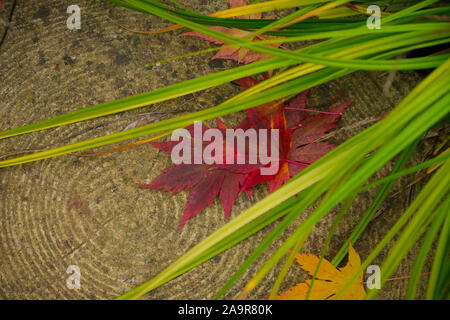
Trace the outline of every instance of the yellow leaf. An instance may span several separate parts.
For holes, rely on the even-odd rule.
[[[340,269],[335,267],[326,259],[322,259],[320,266],[310,292],[309,299],[316,300],[332,300],[336,295],[346,284],[361,265],[361,259],[350,243],[349,245],[349,253],[348,262],[346,266]],[[305,300],[311,283],[311,279],[290,288],[290,289],[276,297],[277,300]],[[365,294],[363,283],[363,273],[361,272],[355,280],[341,296],[341,300],[360,300],[364,298]],[[300,266],[312,276],[313,276],[319,262],[319,258],[315,255],[311,254],[297,254],[296,259]]]

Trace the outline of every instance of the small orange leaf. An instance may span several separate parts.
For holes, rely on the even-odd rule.
[[[348,262],[346,266],[340,269],[333,266],[330,262],[325,259],[322,260],[310,293],[309,298],[313,300],[332,300],[336,295],[346,284],[361,265],[361,259],[350,243],[349,245],[349,253]],[[305,300],[311,283],[311,279],[298,284],[276,297],[277,300]],[[365,295],[363,284],[363,273],[361,272],[355,280],[341,296],[340,299],[345,300],[362,300]],[[296,259],[300,266],[311,275],[314,275],[316,269],[320,258],[312,254],[297,254]]]

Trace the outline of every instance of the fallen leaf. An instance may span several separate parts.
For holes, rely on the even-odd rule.
[[[322,259],[320,266],[310,292],[309,299],[314,300],[333,300],[340,291],[347,283],[353,275],[359,268],[361,264],[361,259],[350,243],[349,245],[348,264],[342,268],[336,268],[327,259]],[[305,300],[311,284],[311,280],[306,280],[305,282],[297,284],[275,298],[277,300]],[[362,300],[365,296],[365,292],[363,284],[363,273],[361,272],[344,293],[340,297],[341,300]],[[307,271],[309,275],[314,276],[320,258],[312,254],[297,254],[296,259],[303,270]]]

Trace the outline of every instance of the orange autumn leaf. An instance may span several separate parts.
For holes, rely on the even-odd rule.
[[[346,284],[361,265],[361,259],[350,243],[349,248],[348,262],[346,266],[342,268],[335,268],[328,260],[323,259],[321,263],[308,298],[312,300],[333,300],[335,297]],[[312,280],[306,280],[305,282],[297,284],[278,296],[274,299],[281,300],[305,300]],[[362,300],[365,295],[363,284],[363,273],[361,272],[355,280],[340,297],[341,300]],[[300,266],[312,276],[313,276],[319,262],[319,257],[312,254],[297,254],[296,259]]]

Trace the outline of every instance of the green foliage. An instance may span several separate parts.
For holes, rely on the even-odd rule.
[[[434,239],[440,234],[430,277],[427,298],[448,298],[449,216],[450,160],[447,153],[409,169],[403,169],[423,135],[437,124],[448,118],[450,102],[450,62],[448,53],[396,60],[392,58],[415,49],[429,47],[450,42],[450,23],[432,16],[449,16],[450,6],[429,7],[439,1],[427,0],[412,6],[398,7],[399,11],[387,10],[380,30],[368,30],[365,17],[341,17],[329,19],[306,19],[306,15],[312,12],[319,14],[326,12],[340,16],[338,9],[349,1],[296,1],[280,0],[256,3],[248,7],[255,12],[272,11],[276,9],[304,6],[301,10],[281,19],[256,20],[203,16],[188,10],[174,9],[153,0],[109,0],[114,3],[139,12],[158,16],[185,27],[219,39],[229,44],[272,55],[273,58],[179,83],[146,93],[86,108],[36,123],[0,132],[0,139],[60,126],[138,108],[223,84],[233,80],[271,70],[280,70],[274,76],[215,107],[150,124],[134,129],[11,159],[0,161],[0,167],[16,165],[97,147],[144,136],[165,134],[199,120],[211,119],[299,93],[304,90],[335,79],[358,70],[409,70],[437,68],[414,89],[391,113],[374,125],[348,140],[301,172],[278,190],[260,201],[203,240],[153,278],[119,298],[124,299],[136,299],[213,257],[281,218],[281,222],[276,227],[246,260],[216,297],[221,297],[243,273],[288,226],[309,207],[321,199],[318,206],[275,252],[244,289],[243,296],[255,287],[262,278],[293,248],[298,251],[309,233],[316,223],[341,202],[345,203],[336,224],[343,219],[345,212],[355,195],[376,185],[383,185],[372,204],[348,239],[352,243],[356,242],[391,189],[395,179],[432,165],[441,165],[409,207],[363,263],[355,276],[368,265],[394,237],[399,235],[383,264],[382,283],[388,278],[421,235],[425,234],[411,277],[406,298],[414,298],[419,276]],[[281,39],[257,41],[246,38],[237,38],[207,27],[211,25],[230,26],[261,34],[285,36]],[[367,185],[368,179],[400,153],[391,174],[387,178]],[[298,50],[290,51],[272,47],[266,44],[304,41],[323,40]],[[390,1],[352,1],[362,7],[372,4],[384,5]],[[345,255],[348,245],[344,244],[333,262],[336,266]],[[278,279],[271,297],[275,295],[284,275]],[[378,291],[371,291],[366,298],[376,298]],[[243,15],[239,10],[235,10],[235,16]]]

